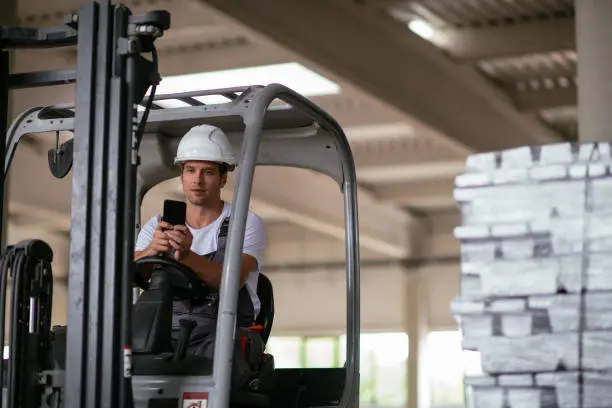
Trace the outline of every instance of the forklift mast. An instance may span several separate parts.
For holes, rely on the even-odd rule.
[[[75,83],[75,128],[72,148],[74,152],[72,183],[67,345],[64,407],[133,407],[131,384],[131,321],[133,253],[135,229],[136,173],[139,158],[137,151],[139,135],[143,128],[138,122],[137,107],[150,87],[159,81],[154,43],[170,26],[170,14],[162,10],[136,16],[123,5],[111,5],[109,0],[83,4],[76,14],[67,16],[63,27],[51,28],[4,27],[0,33],[0,130],[7,131],[9,91],[17,89]],[[10,49],[74,46],[78,47],[76,68],[50,71],[11,73],[9,67]],[[3,170],[0,192],[0,215],[5,205],[5,185],[10,159],[6,157],[8,140],[0,144],[0,159]],[[26,386],[13,389],[9,386],[10,401],[20,401],[28,391]],[[11,342],[11,355],[18,355],[25,344]],[[0,231],[7,221],[0,217]],[[145,58],[150,52],[152,60]]]

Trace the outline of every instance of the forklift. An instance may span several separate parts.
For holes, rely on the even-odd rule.
[[[0,402],[7,408],[180,407],[355,407],[359,405],[360,269],[356,172],[350,146],[339,124],[315,104],[282,84],[259,85],[158,95],[154,92],[160,79],[155,41],[170,28],[170,14],[163,10],[134,15],[127,7],[107,1],[84,3],[76,14],[67,16],[62,27],[49,28],[3,27],[0,32],[0,127],[7,130],[6,142],[0,146],[3,188],[17,146],[23,139],[71,132],[72,138],[48,151],[49,171],[58,179],[71,174],[72,188],[67,325],[51,327],[53,288],[53,250],[45,241],[36,238],[6,245],[0,256],[0,336],[8,339],[9,356],[0,361]],[[273,356],[260,349],[261,363],[248,367],[248,376],[238,385],[235,380],[236,315],[239,289],[239,268],[255,165],[289,166],[312,170],[327,175],[337,182],[345,202],[347,325],[346,363],[339,369],[275,369]],[[238,161],[237,173],[223,265],[214,359],[210,361],[184,353],[184,345],[169,346],[169,299],[197,296],[205,289],[192,270],[169,257],[159,256],[134,260],[134,248],[143,197],[157,184],[178,177],[172,162],[180,139],[190,128],[202,124],[216,125],[227,134]],[[17,73],[9,72],[9,50],[48,47],[77,46],[76,69]],[[74,104],[33,107],[21,113],[8,127],[8,97],[10,90],[75,83]],[[263,308],[257,320],[258,332],[265,343],[270,335],[274,318],[273,288],[268,278],[262,273],[257,287]],[[161,272],[146,282],[138,272],[145,265],[156,265]],[[217,94],[227,98],[227,103],[205,104],[202,98]],[[162,101],[181,101],[181,107],[164,108]],[[6,205],[5,188],[1,189],[0,205]],[[5,334],[5,314],[9,315],[8,330]],[[8,221],[0,216],[0,228]]]

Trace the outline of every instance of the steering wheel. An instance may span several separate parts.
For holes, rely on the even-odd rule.
[[[135,269],[134,283],[139,287],[145,290],[148,290],[148,284],[142,277],[141,268],[146,265],[160,266],[164,267],[164,273],[169,282],[172,292],[181,297],[198,297],[198,295],[203,295],[206,291],[205,287],[191,268],[176,260],[167,256],[160,256],[154,255],[141,258],[135,261],[136,268]]]

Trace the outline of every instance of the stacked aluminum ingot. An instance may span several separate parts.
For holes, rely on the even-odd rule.
[[[462,224],[456,228],[455,235],[461,242],[462,257],[460,294],[452,303],[451,308],[463,332],[463,348],[480,352],[483,376],[467,377],[465,383],[471,397],[470,408],[612,408],[612,160],[610,143],[586,143],[526,147],[499,152],[473,155],[468,158],[465,172],[456,178],[455,200],[461,205]]]

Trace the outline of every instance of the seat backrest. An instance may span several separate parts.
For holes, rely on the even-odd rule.
[[[260,312],[256,320],[256,324],[261,325],[263,328],[261,335],[264,343],[267,343],[272,328],[274,317],[274,297],[272,284],[268,277],[259,272],[259,276],[257,288],[257,294],[260,301]]]

